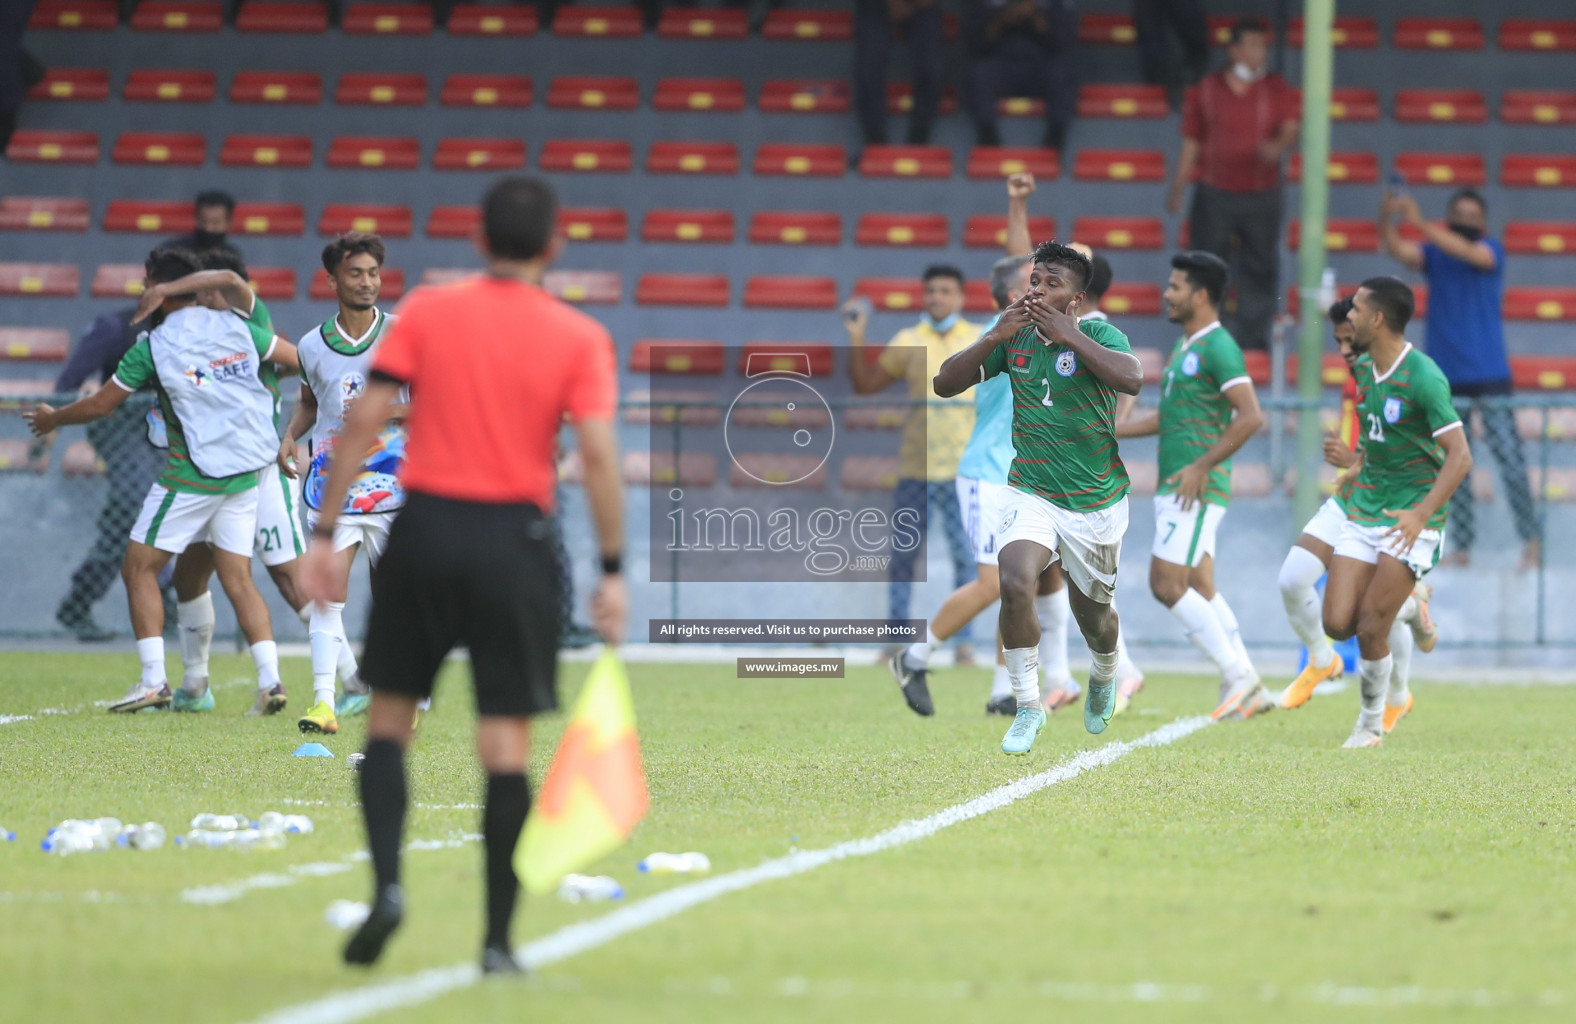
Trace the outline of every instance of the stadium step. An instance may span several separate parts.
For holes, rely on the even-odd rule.
[[[1487,178],[1482,155],[1475,153],[1402,152],[1396,156],[1396,170],[1408,185],[1437,185],[1470,186],[1482,185]]]
[[[116,0],[40,0],[33,9],[28,24],[30,29],[80,31],[113,31],[119,19],[119,5]]]
[[[30,100],[59,101],[103,101],[109,98],[109,76],[107,70],[98,68],[50,68],[42,81],[30,87],[25,96]]]
[[[1362,49],[1373,49],[1379,47],[1380,35],[1376,19],[1370,17],[1352,16],[1337,16],[1332,27],[1332,43],[1337,48]],[[1302,48],[1304,37],[1304,20],[1301,16],[1292,18],[1287,37],[1287,46],[1296,49]]]
[[[144,269],[142,265],[133,263],[105,264],[97,267],[90,285],[90,294],[97,298],[123,298],[140,296],[144,289]]]
[[[1060,162],[1058,153],[1054,149],[1031,147],[974,147],[969,152],[965,174],[972,179],[998,179],[1025,172],[1033,174],[1037,180],[1043,182],[1053,180],[1060,175]]]
[[[533,83],[530,75],[454,74],[445,78],[440,92],[439,101],[442,106],[458,106],[523,108],[530,106],[533,98]]]
[[[771,113],[812,113],[845,114],[851,109],[851,92],[846,82],[834,80],[795,80],[780,79],[766,81],[762,87],[757,103],[761,111]]]
[[[581,110],[635,110],[639,104],[639,85],[634,77],[594,76],[558,76],[550,81],[546,102],[549,108]]]
[[[597,242],[622,242],[628,239],[628,214],[621,208],[562,208],[558,215],[558,230],[567,238],[574,241]]]
[[[753,244],[772,244],[834,246],[841,243],[841,216],[834,212],[759,211],[753,215],[748,230],[748,240]]]
[[[255,236],[299,236],[304,234],[306,221],[304,208],[299,204],[284,202],[239,202],[236,207],[232,221],[232,230],[241,234]]]
[[[551,294],[567,302],[600,305],[615,305],[620,302],[622,289],[619,273],[606,271],[550,271],[544,277],[544,288]]]
[[[830,377],[834,372],[834,352],[831,344],[775,341],[755,341],[745,344],[739,351],[738,373],[748,378],[771,372],[784,372],[817,378]],[[824,410],[820,418],[824,422]]]
[[[1504,228],[1503,243],[1507,253],[1535,255],[1562,255],[1568,253],[1576,253],[1576,223],[1547,221],[1520,221],[1507,223]]]
[[[131,27],[136,31],[165,32],[218,33],[222,27],[224,9],[222,4],[206,0],[143,0],[133,11],[130,21]]]
[[[1401,89],[1396,93],[1395,118],[1399,122],[1464,123],[1481,123],[1487,120],[1487,105],[1482,93],[1475,90],[1451,89]]]
[[[1161,219],[1144,217],[1079,217],[1073,224],[1072,238],[1095,248],[1157,250],[1165,248],[1164,229]]]
[[[332,169],[357,169],[414,170],[420,166],[420,148],[418,140],[411,138],[383,137],[336,137],[331,141],[326,158],[326,166]]]
[[[445,26],[447,33],[452,36],[521,37],[535,35],[539,30],[539,15],[536,6],[504,6],[476,3],[456,4],[451,12]]]
[[[963,233],[963,244],[970,248],[1002,249],[1006,243],[1007,218],[1002,215],[973,215],[966,220]],[[1028,226],[1031,241],[1037,242],[1056,237],[1056,221],[1049,217],[1030,217]]]
[[[1430,17],[1403,17],[1396,20],[1391,44],[1399,49],[1482,50],[1486,41],[1481,23],[1474,18]]]
[[[936,214],[910,214],[871,213],[860,216],[855,229],[855,245],[880,247],[885,246],[939,248],[948,244],[949,226],[946,216]]]
[[[1327,173],[1329,184],[1376,184],[1380,177],[1380,166],[1377,154],[1370,152],[1336,152],[1330,154],[1327,166]],[[1296,183],[1302,180],[1302,170],[1301,153],[1292,153],[1287,172],[1288,181]]]
[[[426,4],[352,2],[345,5],[342,20],[342,31],[347,35],[388,35],[419,36],[432,34],[434,22],[432,8]]]
[[[1576,51],[1576,21],[1562,21],[1542,19],[1517,19],[1507,18],[1500,23],[1497,41],[1500,50],[1514,51],[1567,52]]]
[[[1122,182],[1163,182],[1166,177],[1166,166],[1164,153],[1154,150],[1124,150],[1086,149],[1079,152],[1074,161],[1073,176],[1076,180]]]
[[[191,231],[196,223],[192,202],[180,200],[145,200],[113,199],[107,204],[102,224],[105,232],[135,232],[159,234],[168,234]]]
[[[643,27],[640,12],[634,7],[613,7],[566,5],[558,9],[553,25],[553,35],[563,37],[602,38],[632,38],[642,35]]]
[[[177,166],[201,166],[206,158],[206,140],[203,135],[192,133],[147,133],[127,132],[118,137],[112,150],[111,157],[113,163],[132,165],[155,164]]]
[[[0,296],[76,297],[80,288],[79,268],[75,264],[57,263],[33,263],[5,262],[0,264]]]
[[[630,354],[629,371],[637,373],[716,376],[724,372],[724,345],[719,341],[701,340],[642,339],[635,342]]]
[[[1156,316],[1160,314],[1162,298],[1160,285],[1153,283],[1113,283],[1102,298],[1100,308],[1110,315],[1126,317]]]
[[[293,300],[296,294],[297,278],[295,270],[282,267],[249,267],[249,283],[257,295],[266,300]]]
[[[828,310],[836,308],[838,301],[838,286],[834,278],[814,276],[760,275],[749,278],[745,285],[743,303],[746,308],[814,309]]]
[[[250,32],[276,34],[321,34],[327,31],[329,18],[326,4],[319,2],[303,2],[246,0],[241,6],[235,17],[235,27],[238,32],[246,33]]]
[[[659,141],[652,144],[647,154],[645,169],[648,174],[736,175],[739,171],[740,161],[737,146],[728,142],[675,142]]]
[[[231,83],[229,95],[231,103],[255,104],[316,105],[322,102],[323,91],[322,76],[314,72],[282,71],[238,71]]]
[[[753,164],[753,173],[757,176],[787,176],[842,177],[847,169],[847,156],[843,146],[826,144],[799,144],[763,143],[756,151]]]
[[[853,38],[852,14],[845,10],[787,10],[777,9],[769,13],[762,27],[762,38],[773,40],[821,42],[846,42]]]
[[[1576,321],[1576,287],[1536,287],[1524,286],[1507,288],[1504,295],[1503,314],[1507,320]]]
[[[697,10],[671,7],[663,11],[657,29],[658,37],[674,39],[709,39],[736,40],[747,38],[749,29],[748,22],[748,12],[742,9],[719,9]]]
[[[427,80],[424,75],[412,73],[346,73],[340,76],[335,89],[334,102],[341,105],[424,106],[427,99]]]
[[[871,145],[863,150],[858,164],[860,176],[882,178],[950,178],[952,174],[952,158],[950,149],[943,146],[885,146]]]
[[[1077,112],[1080,118],[1163,119],[1169,115],[1169,104],[1165,88],[1160,85],[1085,85],[1079,89]]]
[[[627,173],[632,167],[632,154],[629,142],[622,140],[593,140],[553,139],[545,142],[539,159],[541,169],[545,171]]]
[[[70,347],[70,335],[66,330],[54,328],[0,328],[0,360],[60,362],[65,360]],[[41,384],[42,387],[48,388],[48,384]]]
[[[743,110],[746,100],[744,83],[741,79],[721,78],[663,78],[658,81],[652,100],[653,109],[660,111],[691,111],[734,112]]]
[[[1554,188],[1576,186],[1576,156],[1559,155],[1508,154],[1502,158],[1499,178],[1502,185],[1512,186]]]
[[[134,101],[204,103],[212,102],[216,94],[216,77],[213,72],[200,70],[131,70],[122,92],[123,99]]]
[[[1499,118],[1506,123],[1549,125],[1576,123],[1576,92],[1512,90],[1507,90],[1502,96]]]
[[[519,139],[495,138],[444,138],[439,141],[434,153],[432,165],[436,170],[458,170],[491,171],[525,168],[527,160],[527,145]]]
[[[13,197],[0,198],[0,230],[25,231],[83,232],[88,230],[90,215],[88,202],[84,199],[45,197]]]
[[[655,305],[725,307],[729,301],[729,283],[726,275],[697,273],[653,273],[640,275],[636,288],[636,302],[640,305]]]
[[[406,285],[404,271],[399,268],[384,266],[380,272],[381,287],[379,291],[379,301],[391,304],[397,302],[404,293]],[[320,268],[315,272],[308,289],[309,298],[319,301],[330,301],[336,299],[337,293],[325,270]]]
[[[220,166],[240,166],[302,168],[311,166],[313,158],[313,147],[311,138],[307,136],[277,135],[231,135],[224,140],[219,156]]]
[[[13,162],[30,163],[95,164],[99,158],[99,141],[96,133],[81,131],[19,130],[14,132],[5,151],[6,159]]]
[[[349,231],[380,234],[386,237],[405,238],[412,233],[412,215],[409,207],[400,205],[345,203],[329,203],[324,206],[319,218],[317,228],[319,234],[325,237],[334,237]]]
[[[678,242],[683,243],[732,243],[735,232],[734,214],[729,210],[688,210],[656,209],[648,212],[642,224],[641,240],[648,243]]]
[[[1325,233],[1325,248],[1335,252],[1374,252],[1378,251],[1379,237],[1377,223],[1372,219],[1342,218],[1332,218],[1327,221]],[[1287,243],[1289,251],[1296,251],[1300,244],[1300,219],[1292,219],[1288,233]]]

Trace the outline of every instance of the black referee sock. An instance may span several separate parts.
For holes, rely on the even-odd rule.
[[[392,740],[370,739],[365,750],[365,758],[360,771],[360,788],[364,818],[378,895],[399,883],[400,849],[407,804],[407,784],[401,747]]]
[[[508,949],[509,929],[517,899],[518,881],[512,863],[516,845],[530,808],[531,796],[526,776],[522,773],[488,775],[483,823],[486,865],[486,947]]]

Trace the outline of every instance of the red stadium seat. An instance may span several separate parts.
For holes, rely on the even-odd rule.
[[[469,238],[479,223],[479,211],[473,204],[464,206],[435,206],[431,212],[426,225],[426,233],[428,237],[441,238]]]
[[[79,290],[79,272],[76,264],[50,264],[0,263],[0,296],[30,296],[75,297]]]
[[[762,211],[753,215],[748,232],[748,240],[754,244],[827,245],[835,246],[841,243],[841,217],[834,212]]]
[[[1327,166],[1328,181],[1332,184],[1374,184],[1379,181],[1380,167],[1377,154],[1369,152],[1340,152],[1330,154]],[[1288,181],[1301,182],[1301,152],[1293,152],[1288,169]]]
[[[297,284],[296,271],[290,268],[278,267],[249,267],[250,286],[258,296],[266,300],[294,300]]]
[[[5,151],[6,158],[11,162],[89,164],[97,163],[99,156],[98,136],[91,132],[71,131],[16,130]]]
[[[1511,123],[1550,125],[1576,123],[1576,92],[1507,90],[1501,98],[1500,120]]]
[[[318,234],[327,237],[334,237],[349,231],[380,234],[386,237],[409,237],[412,229],[412,213],[407,206],[348,203],[329,203],[324,206],[317,225]]]
[[[1482,50],[1485,41],[1482,25],[1474,18],[1401,17],[1395,23],[1393,45],[1400,49]]]
[[[642,226],[641,237],[643,242],[732,243],[735,233],[734,216],[730,210],[672,210],[656,209],[648,212]]]
[[[1102,298],[1100,308],[1112,316],[1155,316],[1161,313],[1161,287],[1154,283],[1113,283]]]
[[[399,268],[384,266],[380,270],[381,285],[379,295],[380,302],[393,303],[402,297],[406,285],[404,271]],[[309,298],[320,301],[336,299],[337,294],[336,289],[323,269],[318,269],[314,274],[308,289]]]
[[[1089,118],[1164,119],[1169,115],[1169,104],[1164,85],[1086,85],[1079,89],[1077,116]]]
[[[965,173],[971,179],[997,179],[1024,172],[1032,173],[1040,182],[1052,180],[1059,176],[1060,169],[1058,152],[1054,149],[1021,147],[974,147],[969,154]]]
[[[209,103],[216,97],[216,77],[212,71],[183,71],[131,70],[123,92],[123,99],[138,101]]]
[[[658,82],[652,101],[653,108],[662,111],[700,111],[733,112],[742,110],[745,105],[745,88],[742,80],[727,78],[663,78]]]
[[[989,281],[985,279],[976,279],[966,282],[964,289],[964,312],[995,314],[997,310],[990,288]]]
[[[1020,97],[1008,97],[997,100],[997,115],[1003,117],[1040,118],[1044,116],[1044,101],[1038,98]]]
[[[99,298],[119,298],[140,296],[144,289],[144,268],[138,263],[101,265],[97,268],[90,286],[91,296]]]
[[[235,18],[235,27],[238,32],[253,32],[277,34],[323,34],[328,28],[328,12],[326,4],[319,2],[291,2],[248,0],[241,7]]]
[[[1272,378],[1272,363],[1268,353],[1261,350],[1245,350],[1243,354],[1245,368],[1253,384],[1257,386],[1263,386],[1269,384]]]
[[[739,156],[735,144],[725,142],[654,142],[647,154],[645,169],[648,174],[678,174],[737,175],[739,168]]]
[[[345,7],[342,19],[342,32],[347,35],[430,35],[433,29],[433,11],[427,4],[350,2]]]
[[[1090,45],[1133,45],[1136,41],[1136,29],[1132,17],[1127,15],[1087,14],[1079,18],[1078,31],[1079,42]]]
[[[30,100],[81,101],[102,101],[107,99],[109,94],[109,76],[107,70],[96,68],[52,68],[47,70],[44,79],[27,90],[26,97]]]
[[[1079,152],[1074,163],[1073,175],[1076,180],[1124,182],[1163,182],[1166,176],[1165,157],[1160,151],[1140,150],[1111,150],[1087,149]]]
[[[827,10],[779,10],[769,12],[762,30],[762,36],[767,39],[782,40],[843,42],[853,39],[852,15],[849,11]]]
[[[241,71],[236,73],[231,85],[230,96],[231,103],[259,103],[301,105],[316,105],[322,101],[322,80],[319,74],[312,72],[278,71]]]
[[[1506,223],[1502,242],[1507,252],[1517,254],[1544,255],[1559,255],[1576,252],[1576,223],[1545,221],[1532,222],[1523,221]]]
[[[838,486],[846,490],[892,492],[896,487],[899,476],[899,462],[896,456],[869,456],[851,455],[843,459],[840,469]]]
[[[838,289],[836,281],[829,277],[764,275],[749,278],[745,284],[743,305],[751,308],[834,309],[838,303]]]
[[[622,140],[580,140],[558,139],[545,142],[540,158],[540,168],[547,171],[560,171],[626,173],[631,169],[632,159],[630,144]]]
[[[913,107],[913,85],[907,82],[888,82],[886,88],[887,112],[893,115],[905,115],[911,112]],[[949,116],[956,113],[957,107],[956,91],[950,85],[942,87],[938,103],[938,113],[942,116]]]
[[[972,248],[1002,249],[1006,242],[1006,217],[1001,215],[976,215],[968,218],[965,224],[963,235],[963,245]],[[1054,219],[1047,217],[1031,217],[1028,222],[1031,239],[1039,241],[1055,237],[1056,227]]]
[[[79,440],[68,445],[61,458],[62,472],[68,477],[82,477],[103,475],[107,467],[87,440]]]
[[[119,164],[152,164],[178,166],[200,166],[206,159],[206,140],[203,135],[187,133],[128,133],[120,135],[112,149],[112,162]]]
[[[447,33],[454,36],[532,36],[539,30],[539,18],[536,6],[501,6],[475,3],[457,4],[451,12],[446,24]]]
[[[664,38],[687,39],[745,39],[748,35],[748,13],[742,9],[713,9],[701,10],[677,8],[669,8],[663,12],[658,25],[658,35]]]
[[[1540,356],[1511,356],[1510,361],[1514,386],[1519,389],[1536,390],[1565,390],[1576,388],[1576,357]]]
[[[533,84],[531,77],[522,75],[456,74],[445,79],[439,97],[440,104],[448,106],[504,107],[515,108],[528,107],[532,101]]]
[[[640,13],[635,7],[602,7],[567,5],[558,9],[553,26],[553,34],[562,37],[615,38],[631,38],[639,36],[644,32]]]
[[[463,170],[494,171],[524,168],[526,164],[527,152],[525,142],[516,139],[482,138],[444,138],[439,141],[433,157],[433,167],[438,170]]]
[[[938,248],[947,246],[949,231],[947,217],[937,214],[887,214],[871,213],[860,216],[855,229],[855,243],[861,246],[892,246]]]
[[[1512,287],[1505,290],[1503,314],[1507,320],[1526,320],[1565,321],[1576,320],[1576,287]]]
[[[339,105],[368,105],[423,106],[427,99],[427,81],[424,75],[412,73],[345,73],[338,79],[334,100]]]
[[[558,230],[567,238],[574,241],[599,242],[622,242],[628,239],[628,216],[624,210],[615,208],[596,209],[586,208],[582,209],[564,208],[558,213]]]
[[[556,109],[598,110],[634,110],[639,104],[639,87],[636,79],[632,77],[594,76],[558,76],[551,80],[547,96],[547,106]]]
[[[1376,18],[1352,16],[1337,16],[1332,29],[1332,42],[1336,48],[1373,49],[1379,46],[1379,32]],[[1302,17],[1293,17],[1288,31],[1287,42],[1289,47],[1300,49],[1304,43],[1304,23]]]
[[[943,146],[891,146],[871,145],[864,148],[859,161],[859,173],[865,177],[894,178],[910,177],[927,178],[950,178],[952,174],[951,150]]]
[[[313,157],[312,139],[307,136],[277,135],[231,135],[224,140],[219,157],[220,166],[247,166],[301,168],[310,167]]]
[[[1331,94],[1330,113],[1332,121],[1345,122],[1378,122],[1382,114],[1377,90],[1357,87],[1334,87]],[[1293,88],[1292,92],[1297,109],[1301,110],[1301,91]]]
[[[676,460],[673,452],[640,452],[626,452],[621,467],[624,484],[648,486],[653,484],[708,488],[716,485],[718,472],[716,455],[710,452],[680,452]],[[572,479],[580,473],[578,453],[571,453],[566,470],[567,478]],[[715,417],[709,410],[690,410],[707,413]],[[715,422],[714,418],[709,421],[703,419],[699,422]],[[690,421],[687,413],[683,421]]]
[[[480,276],[478,270],[463,268],[451,268],[429,267],[423,271],[418,283],[422,286],[437,286],[451,284]]]
[[[1377,252],[1379,240],[1377,223],[1372,219],[1353,219],[1333,218],[1326,221],[1325,244],[1327,250],[1339,252]],[[1296,251],[1300,244],[1300,219],[1292,219],[1287,242],[1289,250]]]
[[[287,202],[242,202],[237,204],[232,220],[232,230],[240,234],[259,236],[301,236],[305,230],[305,211],[301,205]]]
[[[549,293],[565,301],[582,304],[617,305],[621,297],[621,278],[616,272],[594,271],[550,271],[544,277],[543,286]]]
[[[753,173],[757,176],[793,176],[842,177],[847,167],[847,156],[842,146],[822,144],[786,144],[764,143],[757,149],[753,165]]]
[[[760,111],[775,113],[848,113],[851,105],[851,94],[846,82],[831,80],[771,80],[764,83],[758,101]]]
[[[65,360],[70,347],[70,335],[66,330],[51,328],[0,328],[0,359],[12,361],[43,361],[56,362]]]
[[[32,12],[28,24],[30,29],[55,30],[114,31],[119,19],[119,4],[114,0],[39,0]]]
[[[1474,153],[1403,153],[1397,155],[1396,168],[1408,185],[1482,185],[1486,179],[1486,172],[1481,155]]]
[[[1487,119],[1487,105],[1482,93],[1474,90],[1448,89],[1401,89],[1396,93],[1395,120],[1402,122],[1481,123]]]
[[[724,372],[724,345],[719,341],[696,340],[642,339],[636,341],[631,351],[629,371],[639,373],[716,376]]]
[[[116,199],[109,202],[105,211],[102,227],[107,232],[135,232],[165,234],[191,231],[195,222],[195,216],[191,202],[183,200],[140,200]]]
[[[1089,245],[1093,248],[1159,250],[1165,247],[1163,224],[1158,218],[1132,217],[1080,217],[1074,221],[1072,238]]]
[[[1506,19],[1499,24],[1498,45],[1501,50],[1524,51],[1576,51],[1576,21],[1559,21],[1540,19]]]
[[[420,166],[420,148],[418,140],[411,138],[383,137],[337,137],[331,141],[325,162],[329,168],[348,169],[377,169],[414,170]]]
[[[729,301],[729,283],[726,275],[695,273],[657,273],[642,275],[637,282],[636,302],[641,305],[659,305],[725,307]]]
[[[131,17],[131,28],[140,31],[191,32],[209,33],[221,31],[224,13],[223,4],[215,0],[144,0],[136,6]]]
[[[753,341],[745,344],[739,352],[738,372],[748,378],[764,372],[792,372],[813,377],[827,377],[833,375],[835,362],[833,347],[829,344],[786,341]],[[774,416],[775,410],[759,410]],[[819,418],[825,423],[825,415],[823,410]]]
[[[1565,155],[1508,154],[1503,158],[1500,171],[1500,181],[1501,185],[1532,187],[1561,187],[1576,186],[1576,157]]]
[[[728,476],[729,487],[737,488],[771,487],[775,488],[788,487],[801,490],[822,490],[826,489],[829,472],[824,458],[813,455],[803,455],[738,451],[733,453]]]
[[[71,198],[34,197],[0,197],[0,230],[83,232],[89,228],[89,206],[87,200]]]
[[[862,278],[855,282],[853,294],[868,299],[876,309],[890,311],[918,310],[923,306],[923,283],[915,278]]]

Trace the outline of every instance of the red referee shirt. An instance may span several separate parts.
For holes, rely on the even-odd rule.
[[[410,384],[412,401],[407,423],[408,439],[402,481],[407,489],[442,497],[488,503],[530,502],[551,513],[556,480],[555,443],[563,419],[613,418],[616,406],[616,366],[612,338],[599,323],[526,281],[483,276],[444,286],[416,288],[397,309],[398,318],[378,349],[372,369]]]
[[[1188,92],[1184,103],[1183,136],[1199,143],[1199,181],[1214,188],[1235,193],[1258,192],[1276,187],[1280,181],[1280,164],[1262,162],[1257,151],[1261,145],[1277,137],[1284,123],[1297,121],[1299,114],[1294,93],[1278,74],[1269,74],[1248,86],[1241,96],[1234,92],[1225,77],[1232,72],[1228,69],[1207,76]]]

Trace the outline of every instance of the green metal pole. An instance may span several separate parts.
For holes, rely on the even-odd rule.
[[[1300,339],[1298,347],[1297,393],[1303,404],[1298,416],[1297,479],[1294,522],[1299,525],[1310,518],[1320,502],[1317,468],[1321,465],[1321,435],[1317,404],[1322,391],[1321,376],[1323,345],[1322,321],[1325,311],[1318,306],[1317,297],[1326,260],[1325,238],[1328,209],[1328,163],[1330,147],[1330,102],[1334,62],[1332,34],[1335,0],[1305,0],[1303,57],[1301,213],[1298,282],[1300,302]]]

